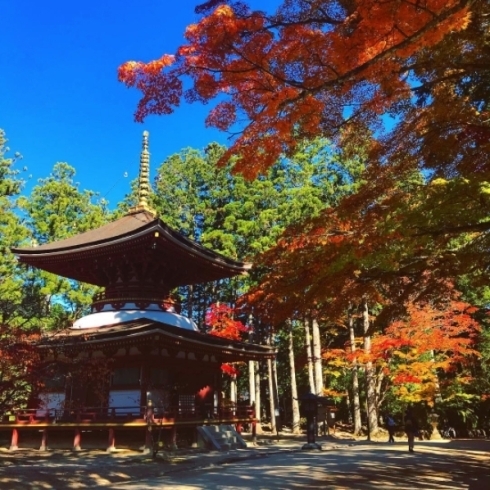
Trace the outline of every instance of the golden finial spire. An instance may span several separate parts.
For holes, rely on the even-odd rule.
[[[148,131],[143,131],[143,137],[142,150],[140,156],[139,188],[139,199],[138,206],[144,207],[148,207],[149,183],[149,162],[148,139],[149,134]]]
[[[140,156],[139,182],[138,185],[138,203],[136,207],[130,209],[130,213],[133,213],[142,211],[146,211],[156,215],[156,212],[149,207],[148,203],[148,199],[150,191],[149,170],[149,161],[150,157],[148,140],[149,136],[148,130],[143,132],[142,150]]]

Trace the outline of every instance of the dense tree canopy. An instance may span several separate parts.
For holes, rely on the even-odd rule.
[[[218,168],[216,162],[227,149],[217,144],[209,144],[203,152],[189,147],[167,158],[157,170],[153,191],[150,197],[151,205],[165,222],[191,239],[197,240],[205,246],[232,258],[251,261],[260,253],[274,246],[278,238],[287,226],[318,214],[326,207],[335,205],[343,195],[350,193],[359,186],[364,163],[358,158],[347,158],[331,146],[327,140],[319,139],[300,146],[292,158],[284,158],[269,170],[267,175],[253,181],[248,181],[239,175],[231,175],[232,164]],[[187,288],[181,292],[184,302],[184,311],[192,311],[199,324],[204,323],[206,309],[213,302],[235,303],[239,291],[243,292],[258,277],[255,273],[250,277],[241,277],[228,281],[222,281],[218,288],[215,284],[194,286],[191,293]],[[131,205],[135,198],[133,193],[123,204],[124,209]]]

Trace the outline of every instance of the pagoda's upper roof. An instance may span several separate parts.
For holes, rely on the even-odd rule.
[[[149,212],[144,210],[137,210],[113,222],[96,229],[59,241],[34,247],[12,248],[21,262],[61,276],[100,286],[113,286],[118,282],[128,283],[135,279],[138,284],[144,275],[145,281],[154,277],[161,284],[170,289],[179,286],[208,282],[241,274],[250,268],[250,264],[234,261],[210,250],[186,238]]]

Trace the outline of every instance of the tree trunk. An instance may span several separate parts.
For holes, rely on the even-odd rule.
[[[230,375],[230,382],[229,391],[230,389],[229,397],[231,402],[235,404],[236,404],[238,398],[237,395],[237,390],[236,375],[232,375],[231,377]]]
[[[259,361],[255,361],[255,404],[257,423],[257,433],[262,433],[261,420],[262,411],[261,402],[261,369]]]
[[[366,400],[368,424],[369,435],[375,434],[378,430],[378,420],[376,406],[376,391],[373,367],[371,361],[367,361],[365,365],[366,383]],[[364,299],[362,305],[363,333],[364,352],[367,358],[369,358],[371,351],[371,338],[368,334],[369,328],[369,313],[367,301],[368,300]]]
[[[249,387],[249,404],[252,405],[255,403],[256,396],[255,377],[255,361],[248,361]],[[249,315],[248,322],[247,322],[249,330],[249,342],[253,344],[254,336],[252,315]]]
[[[347,408],[348,408],[347,413],[347,422],[350,426],[353,422],[353,407],[351,399],[351,395],[349,389],[346,389],[345,396]]]
[[[274,404],[274,413],[275,425],[276,425],[275,429],[278,434],[280,430],[280,420],[277,418],[280,417],[280,405],[279,400],[278,383],[277,364],[277,360],[273,358],[272,363],[273,382]]]
[[[435,385],[434,404],[438,404],[442,403],[442,395],[440,385],[439,376],[437,372],[437,370],[434,370],[435,381]],[[435,354],[434,350],[431,350],[431,362],[435,364]]]
[[[305,335],[305,342],[307,358],[307,363],[309,380],[310,392],[316,395],[316,389],[314,377],[313,361],[311,340],[310,333],[309,321],[305,319],[304,321]]]
[[[249,361],[248,363],[249,385],[249,404],[251,405],[255,403],[256,394],[255,379],[255,361]]]
[[[268,358],[267,362],[268,370],[268,376],[269,398],[270,420],[271,433],[276,433],[275,408],[275,401],[274,384],[272,364],[272,360]]]
[[[359,391],[359,379],[358,364],[355,356],[352,362],[352,411],[354,427],[354,434],[356,435],[360,434],[362,429],[360,396]],[[348,313],[348,324],[350,340],[351,352],[356,353],[355,333],[354,326],[354,320],[352,312],[352,307],[350,307]]]
[[[379,419],[380,409],[383,403],[386,393],[386,391],[382,393],[383,381],[385,376],[382,370],[378,370],[376,374],[376,406],[378,415],[378,419]]]
[[[322,396],[324,388],[323,377],[322,359],[321,344],[320,331],[318,322],[315,318],[312,321],[312,344],[314,367],[315,391],[316,394]]]
[[[289,358],[290,370],[292,405],[292,430],[293,434],[300,434],[300,414],[298,396],[296,377],[295,364],[294,346],[293,337],[293,322],[289,320],[288,322],[289,332]]]

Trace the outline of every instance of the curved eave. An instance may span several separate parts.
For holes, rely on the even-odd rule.
[[[159,219],[148,219],[152,216],[144,212],[126,216],[115,222],[94,230],[57,242],[36,247],[16,248],[11,249],[21,262],[62,276],[101,286],[106,286],[105,280],[83,275],[84,264],[96,263],[100,259],[106,260],[109,256],[116,256],[127,251],[133,254],[148,254],[148,240],[152,241],[156,251],[166,255],[158,260],[172,265],[176,258],[182,261],[199,264],[199,272],[185,282],[170,285],[174,287],[195,283],[206,282],[242,274],[249,270],[252,265],[230,259],[208,249],[193,241],[186,238]]]
[[[147,345],[196,350],[214,355],[222,361],[257,360],[272,358],[276,357],[276,350],[268,346],[258,345],[229,340],[152,321],[139,321],[111,326],[80,330],[71,329],[42,339],[38,346],[45,348],[60,348],[64,350],[91,350],[107,348],[113,345]]]

